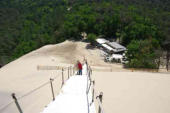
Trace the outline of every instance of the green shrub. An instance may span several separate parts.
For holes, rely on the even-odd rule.
[[[90,45],[95,45],[96,37],[96,35],[92,33],[90,33],[89,35],[88,33],[87,40],[92,44]]]

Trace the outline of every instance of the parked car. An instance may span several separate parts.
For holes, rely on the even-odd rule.
[[[126,57],[124,52],[123,57],[121,63],[124,64],[128,63],[127,57]]]
[[[106,62],[112,62],[113,58],[112,60],[112,57],[108,56],[109,57],[106,56],[104,60]]]
[[[116,62],[121,63],[122,61],[123,55],[117,54],[112,54],[112,56],[105,57],[105,62]]]

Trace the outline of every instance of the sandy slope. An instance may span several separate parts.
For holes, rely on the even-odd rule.
[[[100,91],[104,91],[104,107],[107,113],[115,113],[113,112],[122,113],[124,112],[129,113],[168,113],[170,110],[168,106],[170,103],[169,97],[170,93],[170,80],[168,74],[163,74],[147,73],[137,72],[133,73],[123,69],[121,65],[112,64],[108,64],[104,62],[100,56],[100,51],[96,49],[93,50],[89,49],[90,50],[85,49],[88,43],[66,41],[56,45],[49,45],[45,46],[26,55],[12,62],[0,69],[0,108],[5,105],[12,100],[10,95],[14,92],[16,93],[17,97],[19,97],[33,89],[48,81],[50,77],[54,77],[59,76],[54,82],[55,94],[57,94],[61,86],[61,71],[57,71],[37,70],[37,65],[51,65],[66,66],[73,65],[78,60],[82,60],[86,57],[89,63],[94,68],[115,71],[113,72],[107,72],[103,71],[93,73],[94,77],[96,80],[96,88]],[[33,93],[19,100],[24,113],[37,113],[43,110],[43,109],[52,99],[50,87],[49,84],[44,87]],[[18,112],[14,104],[9,105],[6,109],[0,110],[0,112],[5,113],[18,113]],[[67,76],[67,72],[65,72],[65,79]]]
[[[93,72],[93,79],[95,79],[96,86],[95,86],[98,92],[101,91],[103,92],[103,102],[104,108],[106,113],[170,113],[170,106],[169,108],[170,102],[170,75],[168,74],[153,73],[139,72],[107,72],[103,73],[99,72]]]
[[[61,71],[44,71],[38,71],[37,69],[37,65],[51,65],[66,66],[74,64],[77,60],[81,60],[81,62],[84,58],[84,57],[88,58],[90,64],[93,65],[103,65],[103,61],[100,57],[98,53],[99,51],[95,49],[96,50],[89,50],[85,49],[87,43],[80,42],[76,42],[66,41],[64,42],[59,44],[53,45],[48,45],[41,48],[23,56],[20,58],[8,64],[2,68],[0,70],[0,78],[1,76],[0,83],[0,108],[7,104],[12,100],[11,95],[12,92],[16,93],[17,97],[19,97],[30,91],[35,88],[48,81],[50,77],[60,76],[56,81],[55,94],[59,89],[61,85]],[[50,102],[52,98],[50,89],[50,85],[46,85],[46,86],[30,95],[23,98],[18,101],[21,103],[22,108],[25,113],[36,113],[42,111],[45,105],[46,105]],[[18,112],[14,104],[12,104],[7,108],[0,111],[0,112],[7,113],[13,113]],[[67,76],[67,72],[65,72],[65,76]]]

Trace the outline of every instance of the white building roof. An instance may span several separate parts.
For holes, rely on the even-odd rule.
[[[99,38],[95,40],[100,44],[103,44],[109,41],[107,41],[107,40],[102,38]]]
[[[119,52],[126,51],[126,48],[123,46],[115,42],[110,42],[107,40],[102,38],[98,38],[97,40],[96,38],[96,42],[100,44],[105,48],[110,51],[112,51],[116,53]]]
[[[106,44],[103,44],[101,45],[110,51],[114,51],[115,50]]]
[[[108,42],[107,44],[114,49],[114,52],[118,52],[125,51],[127,49],[125,47],[115,42]]]
[[[127,49],[125,47],[115,42],[108,42],[108,46],[109,44],[110,46],[115,48],[116,49],[121,49],[119,48],[123,49]]]

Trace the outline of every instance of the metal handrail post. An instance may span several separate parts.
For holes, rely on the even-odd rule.
[[[94,89],[95,81],[92,81],[93,85],[92,98],[92,104],[94,101]]]
[[[69,73],[69,66],[68,69],[68,80],[69,78],[70,71]]]
[[[62,87],[64,84],[64,72],[63,74],[64,70],[62,67]]]
[[[15,93],[12,93],[11,95],[14,100],[17,107],[20,113],[24,113],[23,112],[19,104],[15,95]]]
[[[72,76],[72,67],[70,65],[70,76]]]
[[[74,67],[72,65],[72,77],[74,74]]]
[[[53,102],[55,99],[53,87],[52,81],[55,79],[50,78],[51,90],[52,92]]]
[[[73,66],[73,76],[75,72],[75,68]]]
[[[102,104],[103,92],[100,92],[99,96],[96,97],[99,98],[99,99]],[[99,105],[98,113],[102,113],[101,108]]]

